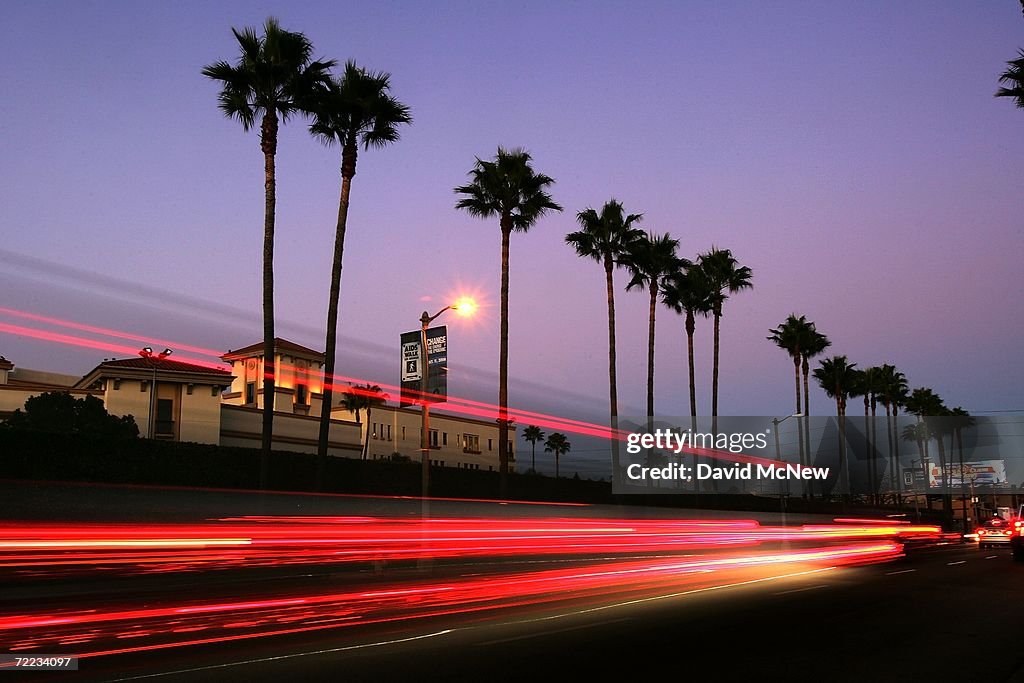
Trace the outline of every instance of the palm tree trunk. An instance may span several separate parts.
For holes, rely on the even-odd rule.
[[[613,274],[614,265],[610,253],[605,253],[604,258],[604,264],[606,279],[608,314],[609,355],[609,389],[610,411],[610,425],[613,430],[617,429],[617,395],[615,321],[614,291]],[[612,440],[612,465],[613,479],[618,475],[620,466],[620,459],[619,442],[617,436],[613,433]]]
[[[691,418],[691,433],[697,433],[697,414],[695,392],[694,334],[695,330],[695,317],[692,309],[687,309],[686,314],[685,326],[687,338],[689,394]],[[695,493],[700,491],[700,482],[694,475],[693,480]],[[698,455],[694,454],[693,470],[695,473],[700,460]]]
[[[366,461],[368,453],[368,445],[370,434],[370,424],[371,408],[368,404],[366,409],[367,421],[367,427],[363,442],[363,446],[361,455],[361,459]]]
[[[317,489],[322,491],[323,479],[327,462],[336,353],[338,312],[344,248],[351,184],[355,172],[357,148],[354,143],[345,145],[342,156],[342,179],[337,220],[328,306],[325,348],[324,382],[323,386],[318,441]],[[366,450],[364,446],[363,460],[366,456]]]
[[[270,108],[263,117],[261,128],[261,146],[265,159],[265,214],[263,256],[263,325],[264,336],[263,353],[264,360],[263,377],[263,409],[259,482],[261,490],[268,487],[270,456],[272,445],[276,364],[274,352],[275,329],[274,316],[274,279],[273,264],[276,206],[276,157],[278,126],[277,112]]]
[[[795,413],[801,413],[801,399],[800,376],[800,356],[798,355],[793,357],[795,377],[795,386],[796,406]]]
[[[503,216],[501,220],[502,243],[500,299],[500,339],[499,362],[499,401],[498,432],[499,478],[499,494],[503,499],[507,497],[508,484],[507,479],[509,467],[508,454],[508,366],[509,322],[508,317],[510,237],[512,229],[511,216]]]
[[[898,406],[893,402],[892,409],[892,423],[891,427],[892,437],[892,451],[895,463],[895,470],[897,473],[897,493],[898,509],[902,510],[903,506],[902,475],[902,467],[899,446],[900,439],[898,429]]]
[[[871,448],[871,442],[869,434],[870,425],[869,414],[869,410],[870,404],[867,390],[864,396],[864,432],[867,449],[867,456],[868,494],[868,501],[873,503],[876,488],[875,483],[875,474],[873,464],[873,456]]]
[[[687,310],[685,324],[686,328],[688,352],[689,394],[691,417],[695,418],[697,414],[695,392],[694,342],[695,324],[694,312],[691,310]],[[694,431],[696,431],[696,426],[694,421],[693,426]]]
[[[556,465],[556,479],[560,477],[559,468],[559,454],[557,450],[555,451]]]
[[[717,437],[718,394],[719,376],[720,332],[720,326],[721,312],[716,308],[714,315],[713,346],[713,377],[712,400],[712,431]]]
[[[652,281],[650,291],[649,320],[648,350],[647,363],[647,406],[648,420],[650,421],[654,415],[654,377],[655,329],[656,309],[657,303],[658,285],[656,281]]]
[[[536,474],[535,461],[535,441],[532,445],[531,454],[531,470]]]
[[[798,418],[800,427],[802,428],[804,439],[806,464],[813,466],[811,450],[809,415],[809,360],[806,355],[803,355],[801,361],[801,367],[803,379],[803,398],[804,404],[803,417]],[[806,484],[808,494],[812,499],[815,494],[813,480],[807,480]]]

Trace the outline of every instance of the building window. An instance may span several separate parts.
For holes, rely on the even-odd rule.
[[[513,441],[509,440],[508,443],[508,453],[511,457],[514,451],[513,446]]]
[[[447,433],[443,431],[442,436],[442,444],[443,446],[447,446]]]
[[[462,436],[462,441],[463,451],[469,453],[480,453],[480,441],[479,435],[464,433]]]
[[[211,389],[211,396],[216,396],[218,395],[220,391],[220,387],[218,386],[212,386]]]
[[[406,440],[406,427],[404,426],[402,426],[402,439],[403,441]]]
[[[245,395],[245,400],[246,404],[255,404],[256,400],[256,386],[255,382],[249,382],[246,384]]]
[[[296,388],[296,403],[303,406],[308,405],[308,390],[306,384],[299,384]]]
[[[156,402],[156,415],[154,435],[158,437],[173,437],[174,433],[173,408],[173,399],[168,399],[158,398]]]
[[[377,423],[372,423],[372,438],[375,439],[377,438]]]
[[[430,430],[429,443],[431,448],[439,448],[438,441],[438,430]]]
[[[488,451],[492,451],[493,449],[493,441],[492,439],[488,439]]]
[[[192,395],[194,390],[194,384],[190,383],[186,385],[186,391],[187,395]]]
[[[113,381],[113,390],[115,391],[120,390],[121,380],[120,378],[115,378]]]
[[[144,393],[148,391],[150,382],[146,381],[141,381],[140,384],[140,392]]]
[[[391,428],[391,424],[387,425],[387,440],[391,442],[392,437]]]

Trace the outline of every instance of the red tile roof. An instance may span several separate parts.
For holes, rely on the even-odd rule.
[[[151,369],[155,368],[162,371],[197,373],[221,376],[231,375],[229,370],[168,359],[160,359],[155,357],[148,359],[139,357],[117,360],[105,361],[97,367],[102,368],[114,368]]]
[[[279,354],[288,351],[295,352],[306,355],[311,355],[323,359],[324,353],[281,338],[275,338],[275,352]],[[230,350],[221,356],[222,359],[229,359],[253,356],[263,354],[263,343],[259,342],[236,350]]]

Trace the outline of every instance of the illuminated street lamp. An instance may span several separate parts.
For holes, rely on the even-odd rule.
[[[462,317],[468,317],[474,314],[477,308],[477,304],[472,298],[462,297],[455,302],[443,308],[433,315],[429,315],[427,311],[423,312],[420,319],[421,326],[420,341],[421,372],[420,389],[422,404],[421,444],[422,461],[421,494],[424,499],[429,495],[430,447],[428,384],[429,368],[428,364],[429,356],[427,346],[427,330],[430,323],[449,310],[453,310]]]
[[[165,348],[162,352],[154,356],[152,347],[147,346],[140,350],[139,354],[151,367],[153,374],[150,390],[149,423],[148,434],[148,438],[152,439],[155,438],[155,414],[157,372],[158,362],[165,359],[174,352],[169,348]]]

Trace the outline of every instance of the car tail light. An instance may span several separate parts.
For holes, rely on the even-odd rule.
[[[981,529],[980,528],[977,532],[978,535],[980,536],[985,534],[985,530]]]

